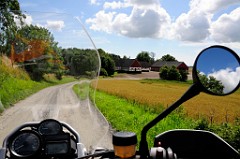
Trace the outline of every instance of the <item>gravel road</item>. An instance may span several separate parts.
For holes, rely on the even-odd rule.
[[[0,117],[0,140],[1,144],[6,135],[12,130],[16,127],[26,122],[33,121],[42,121],[40,120],[51,118],[66,122],[67,123],[77,130],[80,135],[82,143],[89,149],[93,146],[101,146],[107,148],[112,148],[111,141],[111,136],[110,127],[107,121],[91,102],[89,99],[84,100],[80,100],[72,90],[72,86],[76,83],[70,83],[46,88],[31,96],[19,102],[10,108],[5,110]]]

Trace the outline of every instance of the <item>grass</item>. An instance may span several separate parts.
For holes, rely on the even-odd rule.
[[[159,113],[155,112],[149,105],[143,105],[136,102],[132,101],[122,98],[100,91],[96,91],[95,96],[96,105],[107,119],[115,130],[116,131],[128,131],[135,132],[138,137],[138,144],[140,141],[140,137],[142,128],[149,122],[156,117]],[[211,124],[207,119],[203,118],[197,120],[187,117],[182,106],[173,112],[148,131],[147,139],[149,146],[153,146],[154,137],[159,134],[168,130],[177,129],[194,129],[207,130],[216,133],[237,150],[240,152],[240,118],[233,123]]]
[[[107,94],[106,92],[97,91],[95,96],[96,104],[100,110],[107,119],[112,125],[113,128],[115,128],[115,131],[131,131],[136,133],[138,137],[140,137],[141,131],[144,126],[159,114],[151,110],[146,110],[147,106],[128,101],[127,99],[117,97],[117,96]],[[153,141],[154,137],[158,134],[167,130],[181,128],[194,128],[194,122],[190,119],[185,117],[184,113],[182,109],[178,109],[172,114],[163,120],[149,131],[147,138],[148,141]],[[151,145],[154,143],[152,142],[149,144]],[[140,138],[137,139],[140,141]]]
[[[74,91],[78,96],[81,100],[84,100],[88,97],[89,93],[89,82],[85,82],[83,81],[82,83],[74,85],[73,88]]]
[[[65,83],[72,81],[76,80],[75,79],[71,77],[65,77],[60,81],[56,79],[53,75],[47,75],[43,78],[46,80],[40,82],[36,82],[31,80],[29,76],[23,69],[15,67],[12,67],[10,60],[6,57],[2,56],[4,57],[0,57],[0,114],[6,108],[10,107],[12,105],[18,101],[23,99],[32,94],[44,88],[54,85]]]
[[[105,92],[119,97],[124,98],[130,101],[135,101],[143,105],[148,105],[152,109],[157,112],[162,111],[162,107],[166,108],[182,96],[190,86],[192,82],[177,82],[173,81],[151,80],[113,80],[109,79],[107,80],[99,80],[98,83],[97,89]],[[189,116],[195,119],[199,119],[203,117],[208,118],[210,121],[219,123],[226,122],[233,122],[235,119],[240,117],[240,109],[239,105],[240,97],[240,90],[231,95],[222,97],[209,95],[202,93],[196,97],[188,101],[183,104],[184,109]]]

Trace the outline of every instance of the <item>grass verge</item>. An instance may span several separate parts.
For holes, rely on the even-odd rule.
[[[70,77],[65,77],[60,81],[56,79],[52,78],[47,78],[45,81],[37,82],[31,80],[21,79],[13,77],[7,76],[9,77],[5,77],[4,81],[1,82],[0,95],[0,113],[4,111],[3,110],[9,107],[18,101],[23,99],[32,94],[44,88],[55,85],[60,84],[67,83],[75,80],[74,78]]]
[[[142,105],[135,102],[130,102],[125,99],[99,91],[97,91],[95,96],[96,104],[100,110],[107,119],[111,124],[113,128],[117,131],[131,131],[136,133],[138,137],[138,141],[140,141],[140,137],[141,131],[144,125],[145,125],[154,118],[158,115],[157,113],[152,110],[147,110],[148,106]],[[148,132],[147,140],[150,141],[149,145],[153,145],[153,140],[156,135],[167,130],[176,129],[186,128],[190,128],[190,129],[195,127],[194,123],[190,118],[185,118],[184,111],[181,109],[177,109],[176,111],[167,117],[154,127]]]

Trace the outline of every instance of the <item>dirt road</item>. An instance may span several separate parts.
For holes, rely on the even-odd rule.
[[[101,114],[92,104],[89,99],[84,100],[80,100],[72,90],[72,86],[76,83],[67,83],[69,84],[60,85],[47,88],[21,101],[5,111],[0,117],[0,140],[1,144],[6,135],[12,130],[19,125],[26,122],[33,121],[42,121],[40,120],[51,118],[66,122],[79,132],[81,138],[81,142],[89,149],[90,146],[100,146],[108,148],[112,148],[111,141],[111,135],[108,122]]]

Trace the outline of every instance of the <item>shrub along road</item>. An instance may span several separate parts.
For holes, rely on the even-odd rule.
[[[90,146],[99,146],[109,148],[111,148],[111,137],[110,133],[109,124],[99,111],[92,105],[89,99],[80,100],[73,91],[72,86],[77,82],[73,82],[67,84],[59,85],[46,88],[31,96],[21,101],[10,108],[5,110],[0,117],[0,143],[2,143],[5,136],[10,133],[13,129],[22,124],[26,122],[35,121],[39,121],[50,118],[57,119],[65,122],[72,126],[79,133],[81,138],[81,142],[85,145],[88,150]]]

